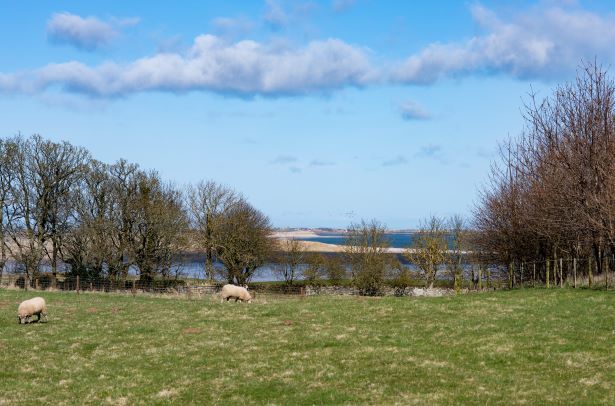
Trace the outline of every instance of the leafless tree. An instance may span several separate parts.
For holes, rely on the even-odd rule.
[[[350,225],[346,231],[345,256],[346,262],[350,265],[353,283],[364,295],[376,295],[380,293],[384,283],[387,272],[391,266],[391,257],[387,250],[390,244],[386,234],[386,227],[376,220],[367,221],[363,220],[359,223],[354,223]]]
[[[288,285],[292,285],[299,273],[301,264],[302,266],[305,262],[307,257],[304,245],[299,241],[295,239],[286,239],[278,241],[275,254],[273,258],[274,266],[275,271],[280,275]]]
[[[447,233],[451,241],[451,245],[446,255],[446,265],[449,272],[454,279],[455,291],[460,292],[463,282],[463,271],[468,243],[468,239],[466,227],[464,219],[458,215],[454,215],[448,220]]]
[[[413,239],[412,246],[404,254],[410,262],[417,266],[422,272],[427,287],[432,288],[436,279],[439,268],[445,261],[446,257],[447,245],[445,223],[443,219],[436,216],[431,216],[430,218],[422,222],[418,230]]]
[[[232,205],[224,212],[216,226],[215,251],[218,259],[225,267],[223,276],[229,283],[244,284],[252,277],[256,269],[262,266],[271,256],[272,245],[270,221],[267,216],[255,208],[242,198]]]
[[[205,274],[208,279],[213,280],[214,276],[214,262],[216,254],[216,241],[217,229],[225,213],[242,198],[231,189],[212,181],[205,182],[201,181],[194,186],[190,186],[187,191],[187,204],[189,211],[192,230],[196,232],[196,236],[195,241],[198,248],[204,250],[206,258],[205,267]]]
[[[187,226],[187,221],[182,205],[182,196],[178,189],[169,184],[163,184],[157,173],[152,172],[138,176],[138,188],[132,205],[135,217],[133,237],[130,242],[129,251],[132,261],[139,270],[140,280],[145,283],[150,283],[154,278],[154,274],[161,274],[164,278],[169,276],[172,264],[173,254],[178,252],[184,244],[183,240]]]
[[[579,70],[576,81],[558,86],[550,97],[540,100],[534,93],[525,107],[526,130],[519,136],[502,144],[499,162],[493,165],[490,184],[484,189],[475,212],[475,226],[481,236],[478,242],[483,252],[489,252],[512,270],[510,282],[514,283],[515,274],[523,278],[519,264],[529,260],[545,264],[539,268],[539,275],[548,285],[550,277],[549,272],[562,256],[592,256],[600,273],[606,257],[615,253],[615,181],[613,175],[615,168],[615,85],[605,70],[595,63],[585,63]],[[564,270],[557,266],[561,283]]]

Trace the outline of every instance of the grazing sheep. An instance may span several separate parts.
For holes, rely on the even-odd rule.
[[[227,284],[222,287],[220,294],[223,302],[226,298],[226,302],[233,297],[237,303],[238,300],[245,302],[251,303],[252,297],[246,288],[230,284]]]
[[[31,316],[37,315],[38,317],[37,321],[41,321],[41,314],[47,322],[47,311],[46,304],[44,299],[40,297],[36,297],[31,299],[23,301],[18,308],[18,320],[20,324],[24,324],[29,323]]]

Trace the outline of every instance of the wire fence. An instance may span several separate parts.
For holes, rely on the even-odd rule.
[[[54,284],[51,275],[44,274],[28,279],[22,274],[4,274],[0,280],[0,288],[9,289],[16,289],[36,291],[49,291],[74,292],[78,294],[92,292],[129,294],[134,295],[147,294],[170,295],[196,296],[211,295],[219,293],[225,283],[194,280],[174,279],[164,279],[145,281],[137,279],[129,279],[122,281],[117,281],[99,278],[93,279],[76,276],[59,276]],[[306,296],[306,287],[301,285],[267,284],[257,283],[246,285],[253,297],[262,294],[286,296],[290,295]]]
[[[464,263],[459,273],[460,283],[456,286],[453,270],[443,265],[439,267],[439,275],[435,284],[436,288],[452,290],[457,287],[463,291],[541,287],[570,287],[611,288],[615,282],[615,257],[604,257],[601,262],[590,258],[559,258],[540,261],[513,261],[507,264]],[[50,273],[41,273],[31,278],[26,278],[24,273],[5,273],[0,277],[0,288],[42,291],[49,290],[81,293],[88,292],[97,292],[131,294],[156,294],[192,296],[212,295],[220,292],[224,283],[195,279],[156,279],[144,281],[133,277],[125,280],[114,280],[102,278],[89,278],[59,274],[55,284]],[[252,295],[306,296],[321,294],[348,295],[361,295],[361,291],[346,283],[337,286],[323,280],[313,284],[301,280],[294,284],[257,282],[248,284],[248,288]],[[409,284],[400,286],[392,279],[383,284],[380,294],[400,296],[412,295],[411,289],[425,286],[420,274],[415,272]]]

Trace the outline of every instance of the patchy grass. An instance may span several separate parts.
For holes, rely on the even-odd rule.
[[[560,403],[615,404],[615,292],[557,289],[496,292],[441,298],[395,298],[331,297],[289,298],[258,296],[255,304],[220,303],[215,298],[185,299],[102,294],[42,293],[49,305],[49,322],[18,326],[16,319],[17,304],[33,293],[0,290],[0,405],[19,403],[81,404],[86,403],[132,404],[136,403],[357,404]]]

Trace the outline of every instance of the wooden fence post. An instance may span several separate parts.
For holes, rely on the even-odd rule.
[[[536,286],[536,264],[534,261],[533,266],[533,271],[532,282],[534,289]]]
[[[80,288],[80,280],[79,275],[77,275],[76,280],[76,290],[77,294],[79,294]]]
[[[547,257],[546,262],[546,288],[548,289],[550,286],[550,261]]]
[[[577,259],[575,256],[573,259],[573,285],[576,290],[577,286],[577,273],[576,275],[577,269]]]
[[[491,268],[487,267],[487,288],[490,289],[492,288],[491,273]]]
[[[607,257],[605,257],[606,261],[604,268],[604,283],[606,287],[606,290],[609,290],[609,258]]]
[[[564,282],[564,278],[563,271],[564,271],[563,266],[563,258],[560,257],[560,264],[559,268],[560,274],[560,287],[563,287]]]
[[[520,276],[520,283],[522,289],[523,287],[523,278],[524,268],[524,264],[522,261],[521,265]]]
[[[592,286],[593,279],[592,274],[592,264],[591,256],[589,256],[588,259],[588,284],[590,289]]]
[[[479,264],[478,267],[478,289],[481,290],[482,290],[482,265]]]
[[[39,290],[39,278],[36,278],[35,281],[35,289],[38,290]]]
[[[512,289],[513,285],[513,264],[511,261],[509,264],[509,272],[508,288],[511,289]]]
[[[134,297],[136,294],[135,280],[133,278],[132,283],[132,293]]]

